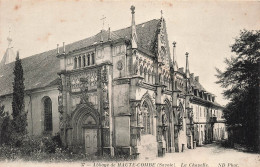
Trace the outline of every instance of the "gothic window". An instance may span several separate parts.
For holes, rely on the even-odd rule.
[[[47,131],[51,131],[53,130],[52,117],[52,102],[50,98],[48,96],[44,101],[44,130]]]
[[[77,67],[77,58],[75,56],[74,61],[74,69],[78,68]]]
[[[92,63],[94,66],[95,62],[95,57],[93,52],[92,54]]]

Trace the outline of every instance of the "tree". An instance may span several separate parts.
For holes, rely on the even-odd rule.
[[[13,90],[12,113],[13,118],[11,122],[12,129],[11,140],[12,138],[12,143],[16,145],[14,146],[19,146],[21,143],[23,138],[27,133],[26,126],[27,128],[27,114],[24,110],[24,90],[25,88],[24,83],[23,70],[21,60],[19,57],[19,52],[17,52],[17,56],[16,59],[13,73],[14,75]]]
[[[225,60],[226,68],[223,72],[216,68],[218,74],[216,75],[218,79],[217,83],[221,85],[221,87],[225,88],[223,95],[230,100],[226,107],[224,111],[224,115],[227,121],[228,127],[239,127],[239,136],[241,136],[240,142],[259,150],[259,81],[260,77],[259,73],[260,55],[260,30],[254,31],[243,30],[240,32],[240,36],[235,39],[235,43],[231,47],[231,51],[237,55]]]
[[[4,111],[5,107],[4,105],[0,105],[0,144],[4,144],[2,143],[8,144],[10,142],[11,126],[9,113]]]

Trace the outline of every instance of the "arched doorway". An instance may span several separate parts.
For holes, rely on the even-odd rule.
[[[94,154],[98,151],[98,147],[97,142],[98,141],[97,137],[98,133],[98,129],[96,127],[96,122],[92,116],[90,115],[88,115],[88,116],[85,120],[82,127],[83,127],[84,131],[84,142],[85,150],[86,154]]]
[[[83,149],[86,154],[89,155],[99,154],[99,153],[101,146],[101,134],[100,130],[99,119],[100,119],[99,114],[96,110],[91,107],[84,104],[80,105],[75,111],[72,116],[72,136],[73,144]]]

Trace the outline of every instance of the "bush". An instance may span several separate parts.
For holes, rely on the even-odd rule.
[[[54,154],[56,153],[58,157],[63,157],[64,152],[61,146],[61,142],[59,138],[59,134],[56,134],[54,137],[50,136],[36,136],[32,137],[28,136],[24,137],[23,141],[19,147],[15,147],[15,146],[10,144],[10,145],[3,144],[0,148],[0,160],[8,159],[9,160],[21,159],[30,160],[43,160],[47,158],[50,158],[50,154]]]

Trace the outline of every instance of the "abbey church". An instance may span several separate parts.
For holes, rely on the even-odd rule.
[[[165,19],[163,17],[135,25],[135,7],[132,6],[129,13],[133,16],[129,27],[114,31],[109,30],[101,30],[97,35],[69,44],[58,45],[57,49],[48,51],[22,59],[24,73],[25,95],[25,109],[28,113],[28,131],[30,135],[60,134],[63,145],[69,147],[74,151],[84,153],[88,155],[102,155],[106,154],[111,156],[124,154],[135,157],[162,156],[168,152],[181,152],[187,149],[193,149],[201,145],[227,138],[225,123],[223,116],[223,107],[216,102],[215,95],[205,90],[199,81],[199,77],[189,71],[188,53],[186,53],[186,68],[178,67],[176,59],[176,43],[168,41]],[[16,56],[9,46],[0,64],[0,103],[5,106],[5,110],[11,114],[12,110],[12,87],[14,62],[10,61]],[[169,45],[173,45],[173,51],[171,55]]]

